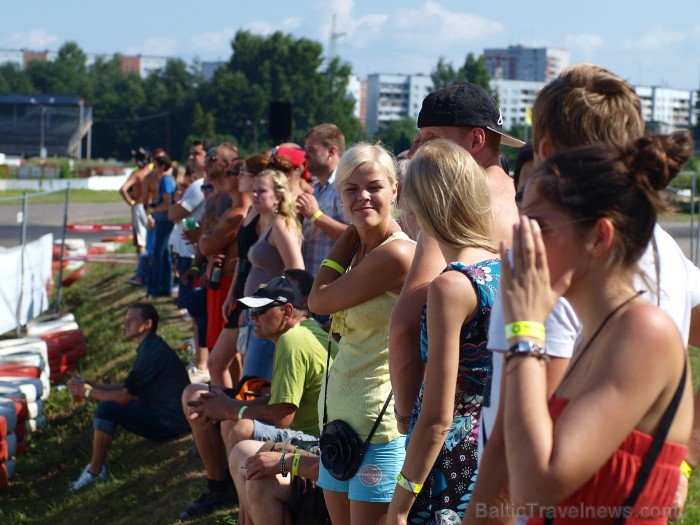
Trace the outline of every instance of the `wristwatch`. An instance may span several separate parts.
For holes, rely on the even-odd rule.
[[[518,356],[532,356],[547,361],[548,357],[544,347],[531,341],[518,341],[509,348],[505,355],[505,359],[507,362],[510,358]]]

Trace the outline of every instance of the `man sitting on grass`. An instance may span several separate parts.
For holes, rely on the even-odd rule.
[[[107,469],[104,463],[108,449],[119,425],[128,431],[153,440],[162,441],[180,436],[190,431],[178,400],[182,391],[190,382],[186,369],[173,349],[156,333],[159,319],[156,309],[149,303],[136,303],[127,310],[125,322],[125,337],[138,343],[134,365],[124,383],[113,385],[98,385],[81,378],[75,378],[68,382],[68,387],[74,398],[87,397],[100,401],[94,416],[93,447],[91,461],[79,477],[70,486],[70,491],[77,491],[105,478]]]

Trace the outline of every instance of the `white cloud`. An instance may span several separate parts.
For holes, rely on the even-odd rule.
[[[633,50],[648,51],[656,50],[672,44],[680,43],[686,40],[687,36],[685,33],[674,30],[666,30],[659,27],[655,27],[647,34],[638,38],[628,38],[624,40],[624,48]]]
[[[177,42],[175,38],[171,37],[152,37],[146,39],[139,43],[128,47],[125,51],[126,54],[138,54],[156,56],[175,56],[178,51]]]
[[[303,19],[300,17],[291,17],[282,21],[281,28],[285,31],[291,31],[298,28],[302,25]]]
[[[438,45],[459,42],[478,42],[503,32],[504,28],[503,24],[496,20],[492,20],[466,12],[454,12],[447,9],[439,3],[433,0],[428,0],[418,9],[407,9],[399,11],[393,17],[396,27],[408,37],[434,43]]]
[[[591,60],[594,56],[596,51],[604,47],[605,43],[602,36],[595,34],[574,34],[565,36],[565,46],[571,50],[573,55],[577,55],[581,56],[583,60]]]
[[[57,48],[61,41],[60,37],[54,35],[43,29],[33,29],[26,32],[16,32],[1,38],[0,39],[0,46],[17,49],[42,50]]]
[[[190,39],[191,48],[198,53],[218,53],[230,51],[230,43],[234,36],[237,28],[230,27],[214,32],[208,32],[192,36]]]

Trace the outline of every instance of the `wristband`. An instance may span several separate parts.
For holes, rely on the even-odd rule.
[[[131,206],[133,206],[137,203],[136,202],[135,200],[131,200],[130,202]]]
[[[280,473],[283,477],[287,477],[289,473],[286,469],[286,452],[283,452],[281,456],[280,463]]]
[[[84,388],[84,396],[86,397],[90,397],[90,394],[94,387],[90,385],[86,385]]]
[[[190,269],[195,271],[198,272],[200,271],[200,267],[195,265],[192,265],[190,268]]]
[[[300,459],[300,454],[295,454],[293,459],[292,468],[291,472],[294,477],[298,476],[298,470]]]
[[[323,215],[323,211],[320,209],[318,209],[310,218],[311,221],[314,222],[322,215]]]
[[[405,478],[401,472],[397,476],[397,484],[406,490],[407,490],[415,495],[419,494],[422,489],[423,484],[415,483]]]
[[[330,268],[334,270],[340,274],[341,276],[345,274],[347,272],[346,271],[341,265],[334,261],[330,259],[324,259],[321,264],[321,266],[325,266]]]
[[[153,215],[149,213],[147,216],[149,219],[153,219]]]
[[[693,467],[691,467],[689,463],[685,460],[683,460],[680,466],[680,470],[682,475],[689,479],[693,471]]]
[[[506,335],[506,339],[519,336],[532,337],[544,341],[545,337],[545,328],[543,323],[526,321],[520,321],[507,324],[505,327]]]
[[[238,420],[239,420],[243,419],[243,415],[244,411],[249,407],[247,405],[243,405],[240,409],[238,413]]]

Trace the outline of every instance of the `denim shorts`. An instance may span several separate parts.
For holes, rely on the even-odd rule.
[[[188,424],[184,416],[178,428],[166,427],[156,411],[152,407],[142,404],[137,398],[126,404],[122,404],[112,401],[101,401],[94,415],[93,425],[94,429],[102,431],[114,437],[119,425],[130,432],[155,441],[162,441],[174,438],[190,431]]]
[[[333,478],[324,467],[322,463],[319,467],[319,474],[318,485],[324,489],[336,492],[347,493],[350,500],[386,503],[391,501],[396,484],[396,479],[404,462],[405,454],[405,435],[387,443],[371,444],[368,449],[356,474],[348,480],[342,481]]]
[[[289,443],[293,439],[304,441],[317,441],[319,437],[306,434],[301,431],[292,430],[288,428],[278,428],[268,424],[255,420],[254,421],[254,432],[253,439],[257,441],[268,441]]]

